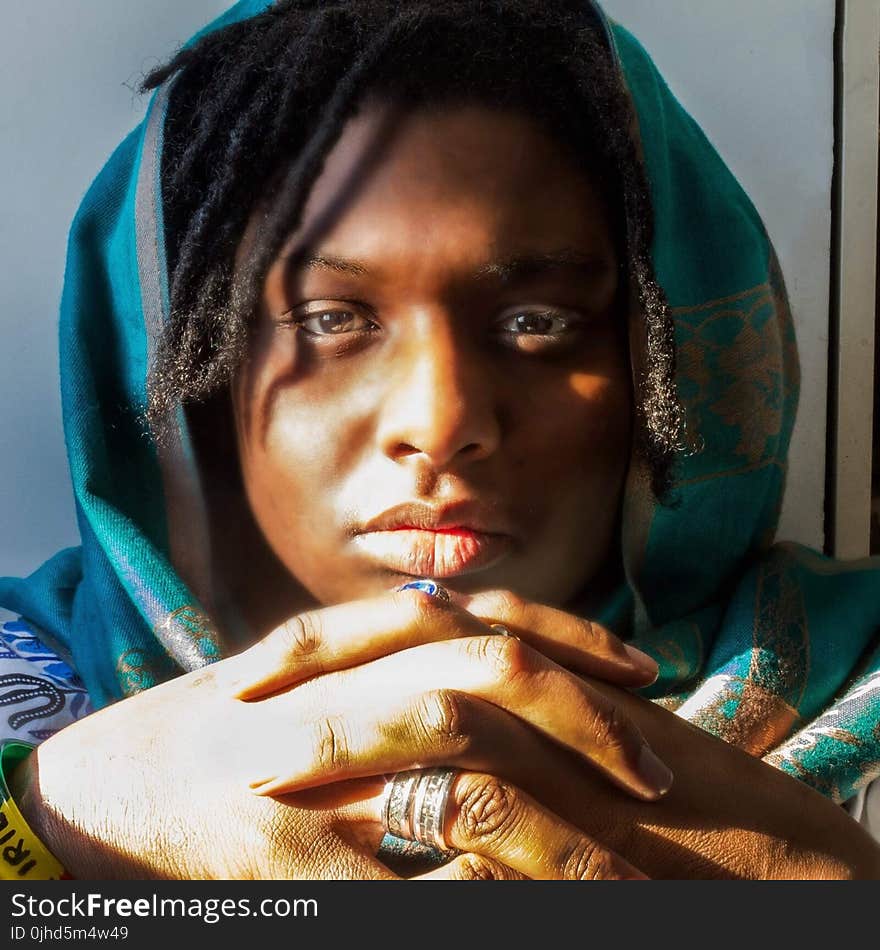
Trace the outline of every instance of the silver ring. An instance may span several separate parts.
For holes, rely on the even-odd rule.
[[[512,637],[514,636],[507,627],[499,623],[490,624],[490,628],[498,634],[507,637]]]
[[[430,579],[419,579],[407,583],[397,588],[398,591],[404,591],[410,589],[414,589],[421,590],[446,602],[450,602],[451,598],[447,590],[436,582]]]
[[[419,843],[446,852],[451,851],[445,840],[444,833],[445,816],[452,782],[458,773],[456,769],[440,768],[397,772],[386,785],[384,803],[382,811],[384,829],[390,834],[398,838]]]
[[[383,813],[383,825],[388,833],[405,840],[412,840],[411,808],[412,794],[416,784],[418,776],[417,770],[412,772],[397,773],[386,785]]]

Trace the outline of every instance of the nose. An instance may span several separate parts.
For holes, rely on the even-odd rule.
[[[498,447],[501,435],[495,387],[484,358],[474,344],[463,339],[464,335],[446,320],[426,315],[425,319],[414,321],[396,353],[392,364],[378,428],[378,439],[383,452],[394,461],[423,460],[436,470],[488,458]]]

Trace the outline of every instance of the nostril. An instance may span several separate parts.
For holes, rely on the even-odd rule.
[[[398,443],[394,450],[393,455],[398,458],[405,457],[416,454],[419,454],[420,450],[411,444],[405,443]]]
[[[414,455],[425,455],[430,457],[432,453],[409,443],[400,442],[396,445],[391,456],[398,459],[407,458]],[[471,442],[457,450],[454,455],[460,458],[470,458],[481,454],[482,449],[479,443],[475,442]]]

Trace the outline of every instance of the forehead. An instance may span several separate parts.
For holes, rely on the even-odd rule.
[[[445,234],[451,244],[443,251],[470,256],[477,247],[529,251],[567,246],[595,252],[610,242],[604,198],[582,164],[567,145],[557,140],[529,115],[474,104],[446,105],[412,111],[372,100],[346,124],[311,191],[298,229],[286,246],[288,253],[298,248],[334,245],[339,251],[364,256],[385,255],[427,244],[442,245]]]

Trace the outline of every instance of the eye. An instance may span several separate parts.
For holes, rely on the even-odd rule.
[[[568,327],[567,321],[559,315],[546,311],[523,311],[505,319],[500,323],[500,328],[508,332],[545,335],[563,331]]]
[[[350,310],[335,309],[303,314],[295,319],[295,324],[306,333],[315,336],[336,336],[375,329],[375,324],[365,317]]]
[[[571,342],[584,323],[583,318],[576,312],[565,310],[535,307],[522,308],[507,310],[495,323],[493,327],[495,333],[500,335],[506,344],[529,352],[553,348]]]

